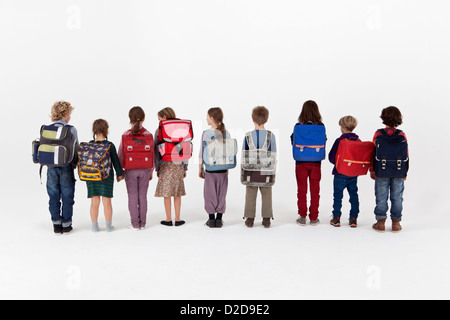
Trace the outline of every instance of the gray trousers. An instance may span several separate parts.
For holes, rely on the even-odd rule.
[[[255,218],[256,212],[256,204],[258,189],[260,190],[262,198],[262,218],[273,218],[272,197],[272,187],[260,187],[246,186],[246,195],[245,204],[244,217],[249,218]]]

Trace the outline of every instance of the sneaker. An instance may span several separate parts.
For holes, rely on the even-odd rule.
[[[63,233],[62,229],[63,231],[62,225],[60,224],[53,224],[54,232],[56,234],[61,234]]]
[[[211,228],[215,228],[216,226],[216,221],[211,219],[210,219],[204,224],[207,226]]]
[[[262,223],[265,228],[269,228],[271,224],[270,218],[263,218],[263,219]]]
[[[136,228],[132,225],[130,225],[132,224],[128,225],[128,229],[135,231],[138,231],[142,229],[140,228]]]
[[[373,223],[372,228],[378,232],[385,232],[385,219],[380,219],[382,220],[378,220],[374,225]]]
[[[215,227],[217,228],[221,228],[223,225],[223,220],[220,219],[216,219],[215,222]]]
[[[310,220],[310,225],[315,226],[319,224],[320,222],[321,221],[317,218],[316,220]]]
[[[302,226],[306,226],[306,218],[305,218],[301,216],[296,220],[296,223]]]
[[[330,220],[330,224],[334,226],[335,227],[340,227],[340,217],[334,217]]]
[[[92,232],[99,232],[99,228],[98,225],[96,226],[92,226]]]
[[[357,219],[355,218],[350,218],[349,220],[349,224],[351,228],[356,228],[357,226]]]
[[[254,218],[247,218],[245,222],[245,224],[247,227],[252,228],[254,224]]]
[[[108,232],[110,232],[114,231],[115,227],[113,226],[107,226],[105,230]]]
[[[74,228],[70,225],[66,227],[63,227],[62,229],[62,233],[65,234],[69,234],[73,229]]]

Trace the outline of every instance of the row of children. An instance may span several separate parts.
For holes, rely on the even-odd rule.
[[[99,231],[98,220],[100,203],[103,204],[107,231],[112,231],[112,203],[115,175],[118,183],[125,178],[128,195],[128,204],[131,220],[130,229],[141,230],[146,228],[148,186],[155,170],[158,178],[155,196],[164,198],[166,218],[160,223],[167,226],[179,226],[185,223],[181,218],[181,197],[185,195],[184,179],[193,150],[192,142],[193,132],[191,121],[178,119],[172,108],[164,108],[158,112],[159,126],[154,136],[143,127],[145,113],[141,107],[134,107],[128,112],[131,128],[124,133],[118,150],[108,139],[109,129],[108,122],[100,118],[93,123],[93,141],[79,143],[77,130],[69,124],[73,108],[69,102],[59,101],[53,105],[51,113],[53,124],[41,126],[40,139],[33,141],[33,161],[47,167],[47,191],[50,199],[49,206],[54,232],[58,234],[71,232],[75,189],[75,178],[74,171],[78,166],[78,175],[87,185],[88,196],[91,200],[90,214],[93,232]],[[376,131],[372,141],[364,142],[353,132],[358,121],[350,115],[339,119],[342,135],[334,142],[328,157],[333,165],[334,190],[333,217],[330,222],[335,228],[340,226],[343,191],[348,190],[351,206],[349,222],[351,227],[356,227],[359,208],[357,177],[370,171],[370,177],[375,180],[376,205],[375,210],[376,223],[372,227],[378,231],[385,231],[389,193],[391,202],[392,231],[397,232],[401,230],[402,207],[404,183],[409,166],[408,148],[405,134],[396,128],[402,123],[402,115],[396,107],[389,107],[382,110],[381,118],[386,127]],[[241,172],[241,181],[246,187],[244,216],[246,227],[253,227],[256,214],[256,200],[259,189],[262,196],[262,214],[264,227],[270,227],[273,216],[272,199],[272,187],[275,182],[277,159],[276,139],[273,133],[265,128],[269,115],[269,110],[261,105],[252,110],[252,119],[255,129],[245,135],[242,151]],[[318,105],[310,100],[304,103],[291,139],[298,190],[298,224],[305,225],[308,214],[307,197],[308,179],[310,187],[309,221],[311,225],[318,225],[321,171],[321,161],[325,159],[325,146],[327,138]],[[199,177],[204,179],[204,204],[208,217],[207,226],[217,228],[223,225],[222,216],[226,210],[226,199],[228,187],[228,170],[236,167],[237,141],[231,137],[223,122],[223,111],[219,108],[210,108],[207,113],[207,123],[211,127],[202,134],[199,156]],[[175,211],[175,222],[172,221],[172,197]]]

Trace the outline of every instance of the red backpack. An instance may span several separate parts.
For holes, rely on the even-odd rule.
[[[346,139],[342,139],[339,144],[339,146],[336,155],[336,162],[335,162],[337,173],[344,175],[352,177],[366,175],[372,163],[374,155],[374,146],[372,142],[368,141],[352,140]]]
[[[158,132],[158,149],[161,155],[162,161],[169,162],[179,162],[187,160],[192,157],[193,147],[192,143],[193,135],[193,129],[191,120],[172,119],[160,121]]]
[[[123,159],[123,168],[127,170],[132,169],[152,169],[154,162],[154,142],[153,135],[149,133],[144,135],[145,130],[143,127],[138,133],[135,134],[131,133],[122,135]]]

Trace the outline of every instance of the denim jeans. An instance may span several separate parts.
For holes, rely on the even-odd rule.
[[[376,177],[375,182],[375,188],[376,206],[374,212],[377,220],[385,219],[387,218],[388,204],[388,197],[391,201],[391,219],[396,219],[401,220],[402,216],[402,208],[404,185],[404,178],[382,178]]]
[[[333,197],[334,195],[333,210],[333,217],[341,217],[341,213],[343,194],[343,192],[346,188],[349,194],[349,199],[351,206],[350,214],[350,218],[358,218],[359,208],[359,202],[357,182],[357,177],[350,177],[339,174],[334,176],[334,190]]]
[[[49,210],[51,215],[51,219],[54,224],[62,224],[63,227],[69,227],[72,223],[72,222],[75,188],[75,181],[74,172],[71,165],[67,167],[49,167],[47,174],[47,192],[49,196]]]

